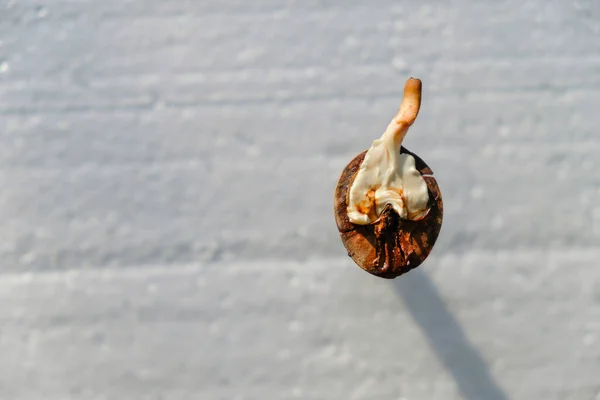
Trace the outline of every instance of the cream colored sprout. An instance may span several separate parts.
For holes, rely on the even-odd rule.
[[[426,182],[416,168],[414,156],[407,154],[400,154],[400,150],[404,137],[415,120],[419,111],[421,95],[421,80],[411,78],[406,83],[403,100],[398,113],[392,120],[381,138],[373,141],[349,190],[348,207],[347,211],[350,222],[361,225],[366,225],[375,221],[381,214],[387,205],[391,205],[401,218],[412,220],[418,220],[426,216],[429,197]]]

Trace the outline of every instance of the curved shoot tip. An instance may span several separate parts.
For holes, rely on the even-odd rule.
[[[420,107],[421,102],[422,84],[421,80],[411,77],[406,81],[404,89],[403,99],[399,109],[399,111],[395,119],[398,124],[408,125],[409,126],[413,124],[417,117]]]

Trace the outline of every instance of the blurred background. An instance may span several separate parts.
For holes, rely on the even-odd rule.
[[[0,0],[0,399],[390,399],[395,400],[476,399],[600,400],[600,92],[600,2],[593,0],[479,1],[175,0]],[[340,242],[333,216],[333,189],[344,166],[382,133],[400,104],[404,82],[411,75],[424,81],[422,110],[404,143],[433,168],[444,197],[445,217],[440,239],[424,266],[392,282],[372,277],[355,266]]]

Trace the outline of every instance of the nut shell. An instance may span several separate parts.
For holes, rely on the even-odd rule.
[[[347,165],[340,177],[335,190],[334,201],[334,207],[336,223],[343,243],[349,255],[359,267],[372,274],[387,279],[393,279],[419,266],[429,255],[436,241],[441,229],[443,214],[443,204],[440,190],[431,170],[423,160],[415,154],[402,147],[400,152],[412,155],[415,159],[416,167],[423,177],[429,190],[429,212],[423,219],[416,221],[401,219],[391,207],[387,207],[377,220],[371,224],[365,225],[358,225],[350,222],[347,215],[348,197],[348,192],[356,176],[367,151],[360,153]]]

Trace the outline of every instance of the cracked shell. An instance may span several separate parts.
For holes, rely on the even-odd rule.
[[[443,214],[443,204],[440,190],[431,170],[420,157],[401,146],[400,153],[406,153],[412,155],[415,159],[416,167],[426,182],[429,193],[429,211],[423,219],[416,221],[401,219],[397,213],[390,207],[386,207],[377,220],[367,225],[358,225],[350,222],[347,215],[348,193],[367,151],[365,151],[355,157],[342,172],[335,190],[334,199],[334,207],[336,223],[343,243],[349,255],[360,268],[376,276],[388,279],[393,279],[419,266],[429,255],[437,239],[441,229]]]

